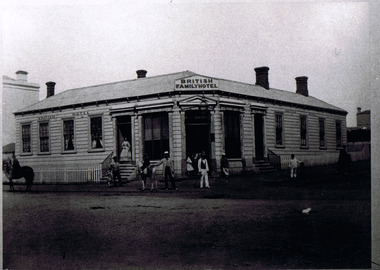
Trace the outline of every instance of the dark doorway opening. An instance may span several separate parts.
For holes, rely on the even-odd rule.
[[[204,150],[209,157],[211,148],[210,129],[210,115],[209,111],[186,111],[185,115],[186,137],[186,152],[187,156],[191,156],[196,153],[200,153]]]
[[[120,154],[122,150],[122,146],[125,139],[126,140],[132,145],[132,140],[131,136],[132,132],[131,127],[131,117],[129,116],[123,116],[121,117],[117,117],[117,122],[116,120],[117,126],[117,145],[116,150],[117,148],[117,155],[120,159]]]
[[[263,125],[264,123],[262,114],[255,114],[254,117],[255,138],[255,156],[256,160],[263,160],[264,158],[264,129]]]

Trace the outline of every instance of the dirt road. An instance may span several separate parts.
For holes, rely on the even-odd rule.
[[[371,268],[370,201],[368,188],[355,185],[339,190],[336,185],[330,183],[322,186],[307,187],[260,185],[260,192],[251,189],[247,194],[257,194],[255,199],[227,198],[219,195],[223,187],[214,184],[214,191],[171,192],[143,193],[101,192],[47,192],[17,193],[3,192],[3,251],[4,268],[15,269],[260,269],[319,268]],[[301,213],[305,208],[312,208],[308,215]]]

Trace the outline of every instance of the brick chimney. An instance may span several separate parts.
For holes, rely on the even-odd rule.
[[[46,84],[47,88],[47,98],[54,95],[55,93],[55,84],[57,83],[53,82],[49,81],[51,82],[47,82]]]
[[[265,89],[269,89],[269,84],[268,75],[269,67],[264,67],[266,66],[262,67],[255,68],[256,76],[256,85],[258,85],[264,87]]]
[[[147,71],[145,70],[138,70],[136,71],[137,75],[137,78],[145,78],[147,73]]]
[[[358,114],[361,113],[361,107],[357,107],[357,112]]]
[[[308,91],[308,87],[307,83],[308,77],[305,76],[295,77],[296,83],[296,93],[306,96],[306,97],[309,96]]]
[[[27,76],[28,72],[20,70],[16,72],[17,80],[19,81],[23,81],[27,82]]]

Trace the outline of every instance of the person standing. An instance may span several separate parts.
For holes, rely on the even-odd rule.
[[[297,157],[296,159],[294,154],[291,154],[291,158],[289,162],[290,174],[291,179],[296,178],[297,176],[297,169],[299,165],[302,162],[297,159]]]
[[[126,137],[121,145],[122,149],[120,153],[120,162],[130,161],[131,159],[131,146]]]
[[[160,162],[153,166],[156,167],[161,165],[162,164],[163,165],[162,170],[165,183],[165,189],[168,190],[168,180],[172,181],[171,182],[171,186],[173,190],[177,190],[174,179],[174,163],[172,159],[170,158],[168,150],[164,152],[164,157]]]
[[[12,178],[13,179],[17,178],[17,172],[21,171],[20,170],[20,164],[14,153],[13,152],[10,162],[11,167],[10,165],[11,171],[10,169],[10,174]]]
[[[187,172],[188,176],[189,176],[193,175],[194,171],[193,163],[191,158],[192,157],[188,156],[186,162],[187,168]]]
[[[147,182],[147,178],[152,179],[152,172],[150,160],[148,155],[145,155],[144,160],[141,167],[140,168],[140,173],[142,180],[142,191],[144,191],[146,187]],[[152,192],[153,188],[153,181],[151,181],[151,189],[150,189]]]
[[[225,153],[222,154],[221,163],[221,170],[222,176],[226,181],[227,182],[228,182],[229,172],[229,162],[227,158]]]
[[[200,188],[203,188],[204,183],[205,185],[206,188],[210,188],[208,179],[208,175],[209,169],[208,162],[206,158],[206,154],[204,153],[202,153],[201,157],[198,162],[198,169],[201,175],[200,184]]]
[[[109,166],[109,169],[112,173],[113,181],[116,186],[116,179],[118,179],[119,185],[122,186],[122,182],[120,172],[120,165],[116,156],[114,156]]]

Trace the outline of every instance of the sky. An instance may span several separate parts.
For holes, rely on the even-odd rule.
[[[46,98],[46,81],[56,81],[56,93],[69,89],[133,79],[136,79],[136,69],[148,70],[147,77],[189,70],[202,75],[254,84],[256,80],[254,67],[269,66],[269,86],[273,88],[294,92],[296,88],[295,76],[308,76],[309,95],[348,111],[347,126],[356,126],[357,106],[368,111],[371,103],[370,85],[369,22],[369,4],[365,1],[270,1],[233,1],[152,0],[134,1],[104,0],[28,0],[5,0],[3,4],[2,20],[3,74],[15,78],[15,71],[22,70],[29,72],[27,81],[40,84],[40,99]]]

